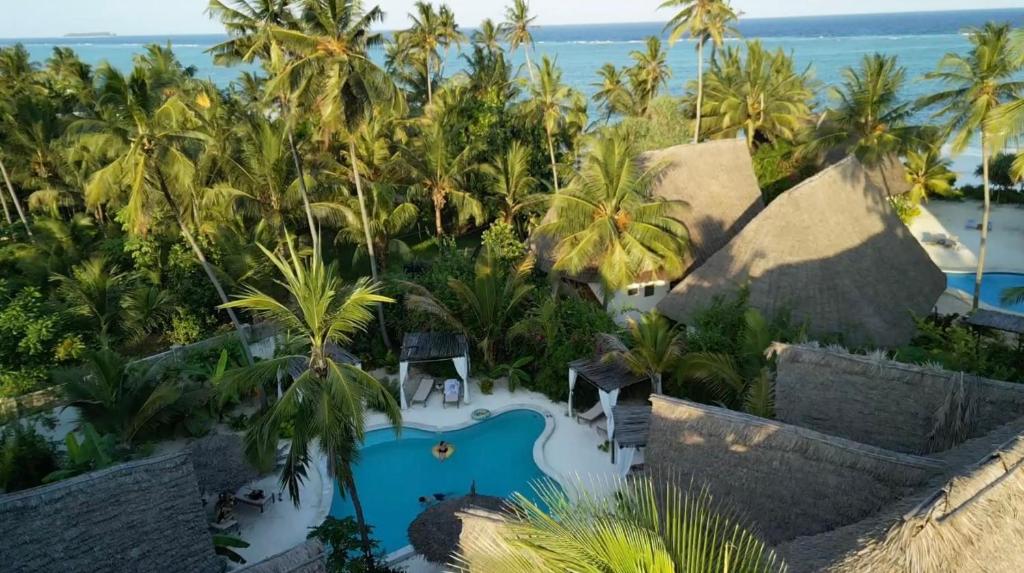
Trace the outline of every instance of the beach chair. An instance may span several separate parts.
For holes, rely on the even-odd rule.
[[[600,401],[591,408],[585,412],[576,414],[577,422],[584,422],[591,425],[593,423],[604,415]]]
[[[460,405],[462,384],[459,380],[453,379],[449,379],[444,382],[443,403],[443,407],[445,407],[450,403],[454,403],[458,408]]]
[[[430,394],[433,390],[434,382],[431,378],[422,377],[419,382],[410,404],[414,405],[421,402],[426,407]]]
[[[980,231],[982,227],[981,223],[974,219],[969,219],[966,225],[966,229],[974,231]],[[988,225],[988,231],[992,231],[992,221],[990,221]]]

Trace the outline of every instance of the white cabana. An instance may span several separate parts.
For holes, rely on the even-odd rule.
[[[606,362],[598,358],[576,360],[569,364],[569,384],[568,415],[573,416],[573,397],[577,380],[581,378],[593,385],[598,390],[599,400],[607,421],[607,430],[608,436],[613,436],[615,429],[614,409],[617,403],[621,389],[648,380],[647,376],[637,375],[620,364],[613,362]]]
[[[463,384],[462,401],[466,404],[470,404],[469,384],[470,360],[468,343],[464,335],[452,333],[421,332],[423,333],[407,333],[403,339],[399,367],[399,384],[401,408],[406,410],[408,406],[405,388],[409,373],[409,364],[444,361],[451,360]]]

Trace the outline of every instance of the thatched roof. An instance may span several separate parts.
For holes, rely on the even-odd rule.
[[[871,166],[867,168],[869,179],[873,185],[883,190],[890,196],[894,196],[901,195],[910,191],[911,185],[907,180],[905,167],[899,157],[894,154],[880,161],[878,165]]]
[[[974,327],[990,329],[1011,333],[1019,335],[1024,335],[1024,315],[1007,313],[983,309],[975,310],[975,311],[965,319],[966,323]]]
[[[448,359],[467,355],[469,350],[467,339],[464,335],[455,333],[430,332],[405,333],[402,344],[400,360],[414,362]]]
[[[652,191],[655,197],[684,201],[690,206],[678,215],[689,231],[690,251],[687,268],[682,276],[699,266],[732,238],[764,208],[762,196],[746,144],[740,139],[727,139],[694,144],[686,144],[646,153],[641,157],[645,163],[661,165],[661,170]],[[553,264],[554,241],[534,236],[531,240],[538,259],[538,266],[549,271]],[[588,282],[597,282],[595,271],[588,271],[574,278]],[[545,218],[545,222],[551,221],[553,210]],[[674,280],[681,277],[674,276],[662,278]]]
[[[1024,385],[987,379],[960,373],[896,362],[878,353],[870,355],[852,354],[840,348],[774,344],[773,349],[778,356],[776,380],[776,413],[779,420],[825,433],[900,452],[923,454],[946,450],[970,438],[980,436],[1024,415]]]
[[[569,367],[577,371],[579,377],[606,392],[610,392],[648,380],[646,376],[635,373],[616,361],[607,362],[600,358],[584,358],[567,363]]]
[[[259,478],[259,472],[247,460],[244,453],[242,438],[239,434],[216,434],[201,438],[189,444],[186,449],[189,453],[201,493],[205,495],[216,495],[222,493],[233,493],[243,486]]]
[[[473,508],[497,512],[506,508],[506,502],[502,498],[472,494],[465,496],[449,499],[428,507],[409,525],[408,534],[410,541],[416,552],[435,563],[449,563],[459,547],[459,542],[463,529],[463,523],[459,514]]]
[[[645,446],[647,441],[651,415],[651,406],[647,403],[620,403],[613,408],[614,428],[614,434],[612,438],[619,446],[624,448]]]
[[[674,288],[658,305],[659,311],[678,322],[687,323],[718,296],[730,295],[743,286],[749,285],[751,305],[770,316],[788,312],[793,320],[806,324],[812,336],[842,335],[847,343],[895,346],[908,342],[916,329],[911,315],[928,313],[946,287],[946,278],[894,213],[884,192],[870,182],[865,169],[851,157],[782,194],[725,246]]]
[[[707,486],[715,498],[727,500],[759,527],[765,539],[773,543],[826,531],[861,520],[909,493],[945,468],[943,462],[888,451],[802,428],[737,412],[652,394],[652,413],[644,463],[653,471],[668,473],[673,472]]]
[[[233,571],[241,573],[326,573],[326,558],[323,545],[318,540],[308,540],[290,549],[253,564],[249,564]]]
[[[190,573],[220,573],[222,565],[214,553],[212,541],[192,466],[186,454],[180,453],[127,463],[37,488],[0,496],[0,539],[3,570],[26,572],[111,573],[160,571]]]

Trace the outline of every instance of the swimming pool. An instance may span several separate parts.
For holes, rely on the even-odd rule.
[[[442,432],[428,431],[406,427],[398,440],[391,428],[368,432],[354,474],[367,522],[374,527],[374,535],[388,554],[409,545],[407,527],[424,508],[418,497],[441,493],[447,496],[466,495],[475,480],[477,493],[506,498],[514,492],[531,493],[530,483],[546,476],[534,461],[534,444],[547,426],[543,415],[531,410],[512,410],[462,429]],[[340,495],[336,482],[330,515],[340,517],[355,515],[350,501]],[[452,456],[443,462],[434,457],[432,449],[441,439],[455,447]]]
[[[994,272],[983,274],[981,293],[981,301],[993,307],[1016,312],[1024,313],[1024,304],[1006,305],[1001,303],[1001,297],[1004,290],[1013,287],[1024,287],[1024,274],[1014,273],[1001,273]],[[947,273],[947,286],[961,290],[971,295],[974,290],[975,272],[965,272],[953,273]]]

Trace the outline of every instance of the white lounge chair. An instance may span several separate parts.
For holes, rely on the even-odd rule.
[[[432,392],[434,383],[433,379],[424,377],[420,379],[420,380],[416,390],[413,396],[411,404],[414,405],[421,402],[425,408],[431,392]]]
[[[576,418],[578,422],[584,422],[590,425],[600,418],[604,416],[603,409],[600,402],[599,402],[587,411],[582,413],[577,413]]]
[[[445,407],[450,403],[455,403],[459,408],[461,399],[461,392],[462,384],[459,380],[453,379],[447,379],[444,384],[443,403],[443,407]]]

